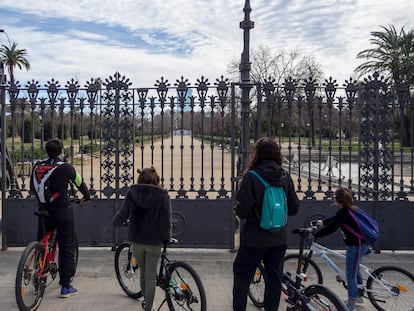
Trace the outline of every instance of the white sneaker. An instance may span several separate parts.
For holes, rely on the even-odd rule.
[[[357,311],[356,305],[354,304],[346,304],[347,309],[350,311]]]

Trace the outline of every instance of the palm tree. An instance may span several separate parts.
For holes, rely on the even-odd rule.
[[[403,81],[407,81],[412,85],[414,85],[414,31],[405,32],[404,27],[402,27],[399,33],[398,33],[393,25],[389,25],[388,27],[380,26],[384,31],[375,31],[371,32],[371,37],[370,41],[374,48],[363,50],[357,54],[357,58],[362,59],[366,59],[367,61],[358,66],[355,71],[360,77],[365,74],[372,73],[376,71],[385,76],[390,77],[395,84]]]
[[[10,82],[14,82],[14,69],[16,66],[21,70],[24,66],[28,71],[30,68],[30,64],[26,57],[27,57],[27,53],[26,49],[17,49],[17,43],[14,43],[9,46],[2,45],[0,49],[0,57],[4,64],[7,66],[10,77]]]
[[[388,28],[381,26],[384,31],[377,31],[371,32],[371,43],[376,47],[364,50],[357,54],[357,58],[363,59],[367,59],[367,61],[358,66],[355,70],[360,76],[376,71],[385,76],[391,78],[394,85],[398,85],[402,82],[407,82],[414,87],[414,31],[405,32],[404,27],[398,33],[393,25],[389,25]],[[414,137],[410,131],[411,121],[409,111],[403,111],[400,116],[400,120],[396,120],[402,125],[401,141],[403,146],[414,146]]]

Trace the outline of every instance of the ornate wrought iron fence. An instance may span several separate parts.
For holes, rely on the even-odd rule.
[[[110,218],[120,206],[130,185],[137,181],[137,169],[154,166],[160,174],[162,186],[170,192],[175,207],[174,228],[176,232],[185,233],[190,240],[183,238],[185,244],[231,246],[234,242],[231,202],[234,189],[236,132],[234,120],[235,108],[230,96],[231,84],[223,76],[212,83],[203,76],[192,85],[182,77],[171,83],[163,78],[159,79],[152,88],[134,88],[127,78],[116,73],[101,84],[92,79],[82,87],[74,80],[69,81],[62,87],[59,82],[52,79],[42,86],[35,79],[24,86],[12,83],[3,88],[9,97],[2,104],[4,131],[5,137],[3,141],[10,158],[3,160],[10,163],[10,169],[6,170],[10,178],[10,183],[4,186],[4,197],[9,203],[6,213],[14,220],[28,213],[16,214],[17,209],[8,208],[19,204],[19,199],[33,198],[29,188],[29,177],[31,168],[36,161],[45,157],[44,146],[47,140],[58,137],[64,141],[66,158],[80,171],[95,198],[94,204],[104,206],[100,212],[106,214],[104,226],[108,228],[101,236],[93,239],[92,244],[100,244],[121,239],[123,235],[111,230]],[[216,228],[216,234],[208,235],[201,231],[196,235],[187,228],[204,228],[197,222],[203,222],[204,216],[216,221],[217,226],[204,225]],[[218,204],[197,211],[197,215],[192,213],[189,206],[194,205],[188,199],[199,201],[196,205],[205,206],[201,200],[221,200]]]
[[[136,169],[153,165],[161,172],[161,184],[178,198],[185,198],[192,195],[199,198],[206,198],[212,195],[218,198],[228,198],[231,194],[231,164],[235,159],[233,151],[236,143],[232,133],[233,127],[231,123],[233,110],[229,93],[230,83],[222,77],[213,83],[202,77],[193,86],[185,79],[178,80],[172,85],[162,77],[153,88],[132,88],[129,80],[118,73],[104,81],[102,87],[92,80],[86,83],[85,88],[81,88],[77,81],[71,80],[63,87],[53,79],[43,87],[36,81],[29,82],[24,88],[12,83],[8,89],[10,104],[5,106],[6,114],[5,120],[10,161],[14,164],[9,192],[10,197],[29,197],[27,174],[35,161],[45,157],[44,150],[45,140],[58,137],[65,142],[67,158],[81,170],[93,194],[100,198],[122,197],[132,182],[136,181]]]
[[[101,232],[90,231],[82,219],[84,239],[80,241],[89,245],[107,245],[123,239],[126,233],[112,229],[110,218],[119,207],[130,185],[135,182],[138,168],[154,165],[160,173],[162,186],[170,191],[175,209],[175,231],[182,235],[185,244],[212,247],[234,247],[234,223],[231,209],[236,182],[242,174],[243,158],[253,141],[263,135],[275,137],[282,146],[284,165],[294,179],[297,191],[303,202],[300,217],[291,222],[291,226],[302,225],[317,214],[329,214],[335,211],[328,208],[335,187],[343,185],[351,188],[361,203],[366,202],[366,208],[379,219],[384,230],[399,232],[395,223],[384,222],[398,207],[401,217],[410,218],[409,208],[402,211],[401,206],[410,206],[413,189],[413,128],[405,126],[402,120],[413,117],[413,97],[407,86],[390,87],[377,73],[360,83],[351,80],[340,86],[332,78],[319,85],[311,79],[302,83],[290,79],[278,86],[271,78],[262,85],[254,85],[249,109],[249,129],[251,133],[249,146],[241,147],[244,123],[238,83],[231,83],[222,77],[213,82],[201,76],[192,86],[185,78],[177,79],[173,84],[161,77],[151,88],[134,88],[128,79],[117,73],[101,83],[92,79],[82,87],[74,80],[68,81],[63,87],[53,79],[43,86],[33,80],[26,85],[10,84],[2,87],[2,164],[2,172],[10,178],[3,180],[3,202],[8,201],[3,218],[9,222],[2,230],[15,238],[14,243],[24,243],[28,235],[21,237],[19,230],[32,230],[32,220],[27,220],[27,207],[33,208],[35,200],[22,202],[21,198],[30,198],[28,174],[35,161],[44,157],[44,143],[51,138],[57,137],[64,140],[68,159],[81,172],[95,197],[96,210],[81,212],[90,215],[94,212],[101,214],[90,227],[101,226]],[[382,248],[396,247],[395,236],[381,240]],[[404,247],[412,244],[402,238]]]
[[[256,85],[255,97],[252,102],[256,108],[252,114],[255,126],[252,137],[256,138],[266,133],[266,135],[277,137],[285,155],[285,165],[295,177],[297,190],[305,200],[328,199],[332,197],[334,187],[345,186],[352,189],[359,200],[379,201],[390,200],[408,200],[413,194],[413,148],[414,134],[412,122],[405,122],[414,118],[414,99],[406,83],[394,88],[376,73],[361,82],[356,82],[351,79],[340,86],[334,79],[326,80],[321,87],[312,80],[302,82],[287,79],[283,85],[276,85],[271,78],[263,85]]]

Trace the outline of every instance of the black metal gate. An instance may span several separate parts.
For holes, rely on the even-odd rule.
[[[82,87],[74,80],[68,81],[64,88],[52,79],[43,87],[33,80],[24,87],[13,83],[4,88],[8,98],[2,105],[4,116],[3,122],[5,149],[3,163],[8,163],[10,168],[3,171],[10,182],[6,183],[3,200],[3,246],[23,245],[34,238],[36,222],[33,215],[36,205],[28,187],[31,168],[36,161],[45,157],[44,144],[48,139],[58,137],[64,141],[67,158],[83,176],[94,197],[93,203],[86,207],[75,207],[76,222],[81,245],[110,245],[126,238],[125,229],[112,229],[111,217],[121,205],[129,186],[137,181],[137,168],[153,166],[160,172],[162,186],[168,190],[173,200],[173,232],[184,246],[215,247],[234,248],[234,223],[232,211],[232,194],[234,190],[236,133],[233,127],[235,116],[230,94],[231,85],[224,78],[218,79],[213,83],[202,77],[192,86],[183,78],[172,85],[162,77],[153,88],[131,88],[132,83],[117,72],[102,83],[92,80]]]

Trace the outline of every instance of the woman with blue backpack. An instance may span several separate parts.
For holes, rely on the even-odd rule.
[[[281,292],[281,281],[283,273],[283,260],[287,246],[287,231],[286,227],[287,217],[298,213],[299,201],[295,191],[293,182],[290,175],[282,168],[282,157],[279,145],[271,137],[262,137],[255,144],[251,153],[251,157],[239,186],[236,197],[237,203],[234,210],[236,214],[243,222],[240,232],[240,246],[233,265],[234,282],[233,289],[233,311],[245,311],[250,283],[259,263],[263,261],[265,269],[265,282],[264,305],[265,311],[273,311],[278,310]],[[272,220],[277,226],[269,225],[269,218],[264,210],[274,207],[281,219]],[[267,202],[273,202],[270,207]]]
[[[348,289],[348,298],[345,302],[348,309],[352,311],[356,310],[355,303],[363,303],[363,298],[358,295],[358,284],[363,284],[362,276],[359,270],[359,266],[363,256],[369,254],[372,241],[372,237],[362,229],[363,224],[360,219],[361,215],[364,217],[369,217],[364,211],[353,204],[353,197],[352,193],[349,189],[340,187],[335,191],[334,198],[335,205],[339,208],[335,215],[326,219],[321,221],[322,227],[314,235],[316,238],[325,236],[333,233],[341,228],[342,237],[346,246],[346,270]],[[370,221],[375,222],[372,218]]]

